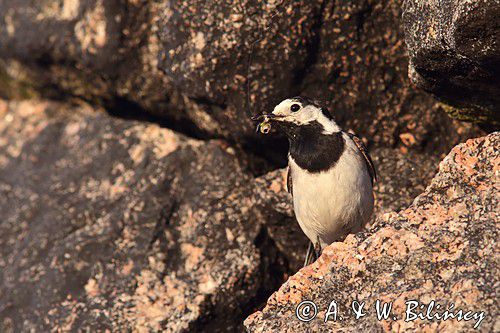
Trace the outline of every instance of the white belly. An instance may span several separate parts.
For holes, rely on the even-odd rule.
[[[347,234],[359,231],[370,219],[373,209],[374,202],[372,184],[363,157],[358,154],[354,145],[346,142],[346,150],[333,168],[327,171],[318,173],[310,173],[299,168],[293,159],[289,156],[289,166],[292,173],[294,211],[299,224],[306,236],[315,244],[319,237],[322,247],[336,241],[344,239]]]

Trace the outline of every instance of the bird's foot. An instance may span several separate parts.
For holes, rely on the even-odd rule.
[[[304,267],[307,266],[315,261],[317,257],[316,256],[315,250],[312,242],[309,242],[304,264]]]
[[[320,256],[322,251],[321,244],[320,240],[318,235],[318,237],[316,243],[314,244],[310,241],[309,244],[305,259],[304,266],[304,267],[316,261],[316,259]]]
[[[322,252],[321,242],[319,237],[318,235],[314,248],[316,255],[316,259],[319,258]]]

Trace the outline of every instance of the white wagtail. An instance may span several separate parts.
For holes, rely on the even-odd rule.
[[[333,242],[343,240],[348,234],[357,232],[364,227],[372,215],[374,204],[373,185],[376,175],[373,163],[362,141],[355,135],[342,131],[326,108],[320,107],[317,103],[306,97],[296,97],[282,101],[276,106],[272,113],[255,116],[253,120],[262,120],[258,127],[263,134],[269,132],[271,126],[275,126],[287,135],[289,142],[287,187],[292,196],[295,215],[301,228],[310,241],[305,261],[306,266],[318,258],[323,247]]]

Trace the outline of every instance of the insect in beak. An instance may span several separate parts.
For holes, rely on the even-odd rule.
[[[272,116],[271,115],[267,115],[263,114],[265,115],[258,115],[251,118],[255,121],[262,120],[257,126],[256,128],[256,132],[259,132],[263,134],[267,134],[270,132],[271,128],[270,118],[272,118]]]
[[[271,123],[267,120],[265,120],[258,125],[257,130],[258,130],[263,134],[268,134],[270,132],[271,128]]]

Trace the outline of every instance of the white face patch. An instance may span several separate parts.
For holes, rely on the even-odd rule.
[[[277,119],[277,120],[285,122],[290,122],[300,126],[309,124],[314,121],[316,121],[324,127],[323,134],[330,134],[338,132],[341,130],[337,124],[332,120],[326,117],[320,109],[313,105],[308,105],[304,106],[298,101],[294,99],[286,99],[277,105],[271,113],[281,118]],[[298,112],[294,110],[298,108]]]

